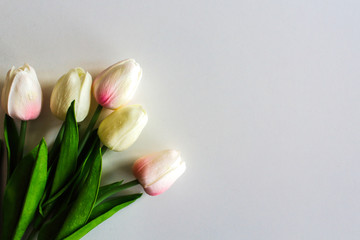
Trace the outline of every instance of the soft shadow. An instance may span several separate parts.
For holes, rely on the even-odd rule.
[[[101,183],[102,185],[112,183],[115,179],[116,181],[123,180],[133,180],[132,170],[132,166],[136,158],[132,157],[120,158],[119,157],[115,158],[108,155],[118,155],[118,153],[111,152],[109,153],[107,152],[104,156],[103,163],[103,167],[102,178]],[[121,179],[118,177],[121,176]]]
[[[3,204],[3,200],[4,192],[5,191],[7,166],[6,159],[6,153],[5,146],[2,139],[4,138],[2,137],[1,136],[1,140],[0,148],[1,152],[0,153],[0,216],[3,216],[2,215],[3,207],[2,209]],[[0,114],[0,123],[3,123],[4,115],[4,113],[1,107]],[[3,80],[5,79],[1,79],[0,82],[0,89],[4,88],[3,87]],[[2,218],[0,217],[0,229],[2,229]],[[0,133],[3,137],[3,128],[0,128]]]
[[[6,180],[6,171],[7,167],[5,155],[4,146],[3,142],[1,142],[0,149],[1,149],[0,156],[0,175],[1,173],[0,182],[0,216],[2,216],[2,212],[3,200],[4,193]],[[0,218],[0,229],[2,229],[2,218]]]
[[[101,185],[104,185],[112,183],[117,181],[124,180],[124,183],[127,182],[131,181],[135,179],[133,175],[132,174],[132,168],[133,164],[136,159],[136,157],[128,157],[113,159],[109,155],[115,154],[117,155],[120,153],[116,153],[112,152],[113,153],[107,153],[109,158],[109,159],[104,155],[103,165],[105,165],[103,169],[101,181]],[[121,195],[132,194],[141,192],[142,190],[141,186],[137,186],[127,189],[121,191]]]

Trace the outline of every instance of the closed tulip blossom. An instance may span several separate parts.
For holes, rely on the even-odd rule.
[[[136,141],[140,134],[143,129],[147,123],[148,117],[145,111],[141,105],[131,105],[119,109],[115,111],[105,118],[100,124],[98,131],[98,135],[102,143],[108,148],[114,151],[122,151],[128,148]]]
[[[86,117],[89,111],[91,98],[91,92],[92,78],[90,74],[86,72],[81,68],[76,68],[69,70],[69,72],[63,75],[57,82],[52,92],[50,100],[50,107],[53,114],[61,120],[65,120],[66,115],[67,111],[73,100],[75,100],[75,114],[77,122],[83,121]]]
[[[136,160],[133,166],[133,173],[134,175],[143,187],[146,193],[152,196],[158,195],[169,189],[174,182],[185,172],[186,168],[185,162],[181,160],[180,153],[175,150],[166,150],[159,152],[142,157],[140,159]]]
[[[119,108],[129,102],[132,98],[138,86],[141,79],[142,74],[142,70],[139,64],[133,59],[128,59],[119,62],[113,65],[106,69],[102,72],[94,79],[93,86],[93,90],[94,96],[96,100],[101,106],[105,108],[114,110]]]
[[[3,109],[10,117],[22,120],[24,121],[36,119],[39,115],[41,111],[42,103],[42,91],[35,71],[32,67],[25,63],[22,67],[16,69],[13,67],[8,71],[3,89],[2,88],[1,104]]]

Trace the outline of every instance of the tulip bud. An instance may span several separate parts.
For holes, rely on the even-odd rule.
[[[99,104],[105,108],[112,109],[114,110],[119,108],[124,105],[130,101],[134,94],[139,84],[142,74],[142,70],[139,64],[133,59],[128,59],[119,62],[111,66],[99,74],[95,79],[93,83],[93,90],[94,96],[96,100]]]
[[[81,68],[73,68],[68,73],[63,75],[57,82],[52,92],[50,100],[50,107],[53,114],[61,120],[65,120],[66,115],[67,111],[70,106],[72,101],[75,100],[75,114],[77,122],[83,121],[86,117],[89,111],[91,98],[91,90],[92,78],[90,74],[86,72]]]
[[[98,135],[102,143],[108,148],[114,151],[122,151],[130,147],[137,139],[148,121],[148,117],[144,109],[139,105],[131,105],[119,109],[115,111],[105,118],[101,123],[98,129]]]
[[[162,193],[168,189],[186,170],[186,166],[185,162],[181,160],[180,153],[175,150],[165,150],[160,152],[148,155],[136,160],[133,166],[133,173],[134,175],[143,187],[146,193],[152,196],[158,195]]]
[[[36,119],[39,115],[41,110],[42,104],[42,91],[35,71],[32,67],[25,63],[22,67],[16,69],[13,67],[8,71],[3,89],[2,88],[1,104],[3,109],[10,117],[22,120],[24,121]]]

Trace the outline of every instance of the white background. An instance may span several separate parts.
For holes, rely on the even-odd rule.
[[[27,146],[30,150],[44,135],[50,144],[60,124],[49,112],[49,97],[53,86],[57,79],[71,68],[81,66],[94,76],[108,66],[122,59],[135,58],[143,67],[143,80],[132,102],[143,104],[149,114],[149,122],[138,141],[125,153],[108,153],[104,160],[104,182],[131,178],[131,164],[137,158],[148,153],[168,148],[180,149],[188,170],[168,191],[157,197],[145,196],[134,204],[118,213],[89,233],[84,239],[152,239],[156,240],[213,239],[307,239],[360,239],[360,27],[360,2],[355,0],[329,1],[252,1],[113,1],[0,1],[0,81],[4,81],[6,73],[13,65],[17,67],[26,62],[35,68],[44,91],[44,106],[40,119],[29,124]]]

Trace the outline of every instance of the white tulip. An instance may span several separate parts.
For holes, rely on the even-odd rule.
[[[113,65],[106,69],[102,72],[94,79],[93,86],[94,97],[99,104],[105,108],[114,110],[119,108],[129,102],[132,98],[138,86],[142,76],[142,70],[139,64],[133,59],[128,59],[119,62]]]
[[[174,150],[165,150],[160,152],[155,153],[139,158],[141,159],[136,160],[133,166],[133,173],[134,175],[143,187],[147,194],[154,196],[158,195],[162,193],[171,187],[174,182],[185,172],[186,168],[186,164],[182,160],[178,151]]]
[[[35,71],[32,67],[25,63],[22,67],[16,69],[13,67],[8,71],[3,89],[2,88],[1,105],[3,109],[10,117],[18,119],[25,121],[34,119],[38,118],[41,111],[42,103],[42,91]]]
[[[67,111],[70,106],[72,101],[75,100],[75,113],[77,122],[80,122],[84,120],[88,114],[90,106],[91,98],[91,92],[92,78],[90,74],[83,69],[78,67],[78,68],[71,69],[68,73],[63,75],[57,82],[52,92],[50,100],[50,107],[53,114],[61,120],[65,120],[66,115]]]
[[[101,123],[98,129],[98,135],[102,143],[107,147],[112,150],[117,151],[122,151],[128,148],[136,141],[140,134],[143,129],[147,123],[148,117],[144,109],[139,105],[131,105],[119,109],[115,111],[105,118]]]

